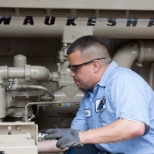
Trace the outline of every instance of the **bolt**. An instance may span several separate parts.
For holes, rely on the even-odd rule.
[[[31,139],[31,134],[30,133],[26,133],[26,137],[27,139]]]

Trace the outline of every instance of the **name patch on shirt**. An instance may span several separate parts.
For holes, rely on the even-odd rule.
[[[90,117],[91,117],[91,110],[89,109],[85,109],[85,114],[87,118]]]
[[[106,108],[107,107],[106,104],[106,98],[104,96],[103,98],[95,100],[95,108],[96,112],[103,112]]]

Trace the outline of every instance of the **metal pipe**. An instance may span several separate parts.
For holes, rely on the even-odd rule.
[[[154,42],[152,41],[142,41],[143,42],[139,44],[135,43],[132,43],[134,42],[125,45],[118,50],[114,56],[113,59],[114,60],[121,66],[131,68],[134,62],[136,61],[138,62],[137,66],[142,66],[142,62],[145,61],[153,61],[154,59]]]
[[[12,115],[15,111],[15,109],[13,108],[8,108],[6,111],[6,116],[8,116]]]
[[[19,85],[19,88],[32,89],[38,89],[46,91],[51,97],[49,97],[53,99],[51,99],[52,101],[55,97],[47,88],[39,85]],[[17,88],[18,90],[18,87]]]
[[[0,83],[1,85],[4,81],[2,80],[6,79],[7,75],[6,70],[7,72],[7,66],[0,66]]]
[[[142,40],[140,40],[139,43],[139,56],[137,60],[136,64],[138,67],[142,67],[142,63],[144,59],[144,44]]]
[[[7,67],[7,78],[24,78],[25,76],[25,69],[24,68],[16,67]]]
[[[6,115],[6,105],[5,92],[5,88],[1,86],[3,85],[0,85],[0,86],[0,119],[5,117]]]
[[[134,62],[138,57],[139,53],[138,45],[135,43],[129,43],[131,44],[127,44],[119,49],[114,56],[113,59],[115,61],[121,66],[131,68],[131,67]]]
[[[14,67],[23,67],[24,68],[27,63],[27,59],[26,56],[19,54],[21,55],[18,55],[14,56],[14,62],[13,60],[14,64]]]
[[[46,91],[50,96],[49,99],[52,100],[56,97],[45,87],[38,85],[28,85],[24,84],[23,86],[23,84],[19,84],[19,82],[15,82],[13,83],[14,84],[10,83],[13,84],[6,88],[9,90],[13,90],[26,89],[37,89]]]
[[[152,88],[153,86],[153,82],[154,70],[154,63],[152,63],[150,70],[149,80],[149,84]]]
[[[31,65],[30,70],[31,79],[42,81],[48,81],[50,77],[50,73],[48,69],[46,67],[42,66],[32,66]]]
[[[58,101],[50,102],[52,101],[48,102],[30,102],[26,104],[24,114],[24,118],[25,122],[28,121],[28,107],[34,105],[43,105],[56,104],[60,102]]]
[[[50,79],[50,73],[48,69],[43,66],[35,66],[25,65],[25,68],[19,67],[13,67],[1,66],[0,69],[0,83],[3,83],[3,80],[9,78],[26,78],[24,79],[29,80],[33,79],[31,80],[47,81]]]

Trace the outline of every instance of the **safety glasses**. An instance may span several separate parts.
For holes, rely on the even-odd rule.
[[[104,57],[100,58],[99,58],[88,61],[77,65],[69,65],[68,67],[71,71],[75,73],[76,72],[83,66],[91,63],[96,60],[98,60],[107,59]]]

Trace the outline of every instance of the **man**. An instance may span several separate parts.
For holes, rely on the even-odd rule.
[[[75,41],[69,48],[67,52],[68,56],[70,71],[75,83],[79,88],[85,92],[85,94],[80,104],[79,110],[71,125],[71,129],[50,129],[46,131],[47,135],[44,139],[58,139],[57,143],[57,147],[61,148],[77,146],[81,146],[89,144],[95,144],[100,154],[104,152],[117,154],[121,153],[128,154],[154,154],[154,93],[148,84],[137,74],[129,69],[120,67],[116,62],[112,61],[107,49],[100,39],[94,36],[83,36]]]

